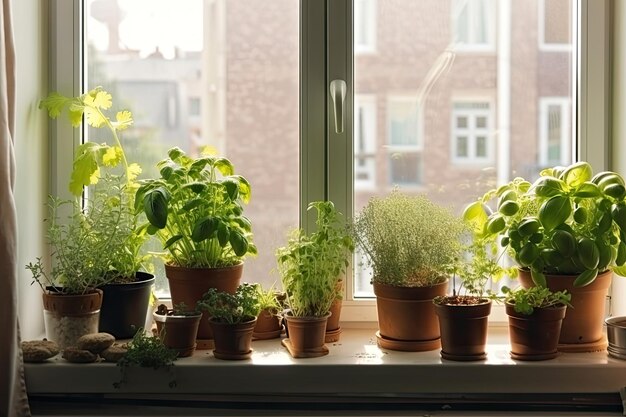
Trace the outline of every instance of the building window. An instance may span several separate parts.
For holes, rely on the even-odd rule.
[[[496,5],[493,0],[453,0],[452,5],[452,15],[453,41],[456,49],[463,50],[490,51],[495,49],[495,15]]]
[[[539,0],[538,5],[538,36],[540,49],[548,51],[567,51],[571,49],[571,30],[572,2],[569,0]]]
[[[354,49],[355,53],[371,53],[376,51],[376,0],[354,0],[354,19],[353,23],[354,27]]]
[[[354,165],[354,186],[356,190],[365,190],[374,188],[376,181],[376,134],[377,130],[376,109],[376,97],[373,95],[356,95],[354,101],[354,152],[355,156]]]
[[[491,134],[492,122],[490,103],[486,101],[462,101],[464,102],[453,102],[451,138],[452,144],[452,161],[455,163],[487,164],[493,161],[494,148],[493,139]]]
[[[554,98],[541,98],[539,105],[539,161],[540,168],[557,165],[566,165],[571,162],[570,147],[571,142],[570,125],[570,100],[565,97]]]
[[[389,181],[390,185],[421,185],[422,181],[422,150],[423,146],[421,138],[421,112],[417,97],[390,97],[388,108],[388,145]]]

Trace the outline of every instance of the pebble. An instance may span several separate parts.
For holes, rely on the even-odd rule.
[[[92,353],[97,354],[105,350],[111,346],[115,342],[115,338],[113,335],[106,333],[94,333],[85,335],[79,338],[77,342],[77,346],[79,349],[86,350],[90,351]]]
[[[42,362],[57,355],[59,352],[59,346],[55,342],[44,339],[45,340],[23,341],[21,344],[24,362]]]

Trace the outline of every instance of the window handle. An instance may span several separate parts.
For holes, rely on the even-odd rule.
[[[330,84],[330,92],[333,102],[335,125],[335,133],[343,133],[344,127],[344,107],[345,99],[347,91],[347,85],[345,81],[340,79],[335,79]]]

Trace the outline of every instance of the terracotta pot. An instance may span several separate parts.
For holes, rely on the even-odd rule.
[[[514,304],[506,303],[506,312],[509,317],[509,331],[511,347],[511,355],[514,359],[521,360],[528,360],[533,361],[551,359],[557,356],[557,347],[562,324],[567,309],[565,305],[548,308],[535,308],[531,315],[527,315],[515,312]]]
[[[449,360],[466,361],[482,360],[486,358],[485,348],[486,344],[488,327],[488,317],[491,311],[492,301],[484,299],[478,304],[465,305],[461,304],[442,304],[434,303],[436,313],[438,317],[441,334],[441,343],[442,347],[441,354],[442,358]]]
[[[287,313],[284,317],[287,323],[289,330],[289,339],[291,347],[296,354],[304,352],[314,352],[318,351],[324,347],[326,326],[329,315],[321,317],[295,317]]]
[[[171,265],[165,265],[165,269],[169,284],[173,305],[183,302],[190,308],[195,308],[196,304],[209,289],[215,288],[219,291],[234,294],[240,282],[243,270],[243,263],[234,266],[219,268],[191,268],[179,267]],[[208,322],[208,316],[204,314],[198,330],[198,339],[206,340],[213,338],[211,328]]]
[[[406,342],[416,342],[438,340],[440,336],[439,325],[432,298],[445,295],[448,285],[448,281],[429,287],[399,287],[381,284],[374,282],[374,292],[377,298],[377,308],[380,338]],[[423,345],[424,350],[432,350],[439,347],[439,343]],[[419,344],[414,346],[414,348],[408,347],[407,350],[422,350]],[[389,349],[395,349],[391,345]]]
[[[606,298],[612,277],[612,270],[602,273],[590,284],[584,287],[574,287],[573,283],[577,276],[559,275],[546,275],[547,285],[550,290],[555,291],[567,290],[571,295],[571,304],[573,308],[568,307],[562,326],[559,342],[559,350],[566,351],[591,351],[602,350],[606,347],[606,343],[603,332],[603,328],[605,313]],[[530,271],[520,269],[518,274],[521,285],[526,289],[534,286],[531,276]]]
[[[246,359],[250,357],[252,351],[251,346],[253,332],[256,322],[256,318],[246,322],[235,324],[222,323],[212,318],[208,320],[212,329],[215,341],[214,357],[221,359],[236,360]]]
[[[47,339],[56,342],[61,349],[75,345],[78,338],[84,335],[98,332],[99,315],[102,302],[102,291],[98,289],[85,294],[73,295],[66,295],[59,292],[50,286],[46,289],[53,292],[42,294],[43,299],[45,326]]]
[[[340,325],[339,326],[341,311],[342,303],[342,299],[340,298],[334,301],[330,308],[331,316],[328,318],[326,332],[333,332],[339,329]],[[343,292],[343,279],[337,282],[337,290],[341,295]]]
[[[116,337],[116,339],[123,339],[132,338],[137,331],[145,325],[152,286],[155,280],[154,275],[144,272],[137,272],[135,281],[127,283],[113,283],[102,286],[103,298],[100,316],[99,331],[109,333]]]
[[[276,338],[280,336],[282,330],[281,317],[275,312],[270,311],[264,308],[259,314],[254,328],[253,335],[255,339],[263,340]]]
[[[166,347],[177,351],[179,357],[187,357],[192,355],[196,347],[196,340],[198,329],[202,315],[200,313],[191,316],[175,315],[163,315],[155,313],[153,313],[154,322],[156,322],[158,334]]]

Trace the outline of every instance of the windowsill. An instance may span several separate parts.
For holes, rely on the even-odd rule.
[[[597,394],[616,393],[626,385],[626,362],[608,357],[606,352],[563,354],[553,360],[538,362],[521,362],[510,359],[507,328],[491,328],[488,340],[488,359],[480,362],[454,362],[441,360],[438,350],[418,353],[388,351],[377,348],[375,333],[372,329],[344,329],[340,342],[327,344],[331,353],[325,357],[306,359],[293,359],[281,345],[278,339],[253,342],[254,353],[249,361],[227,361],[215,359],[209,351],[197,351],[193,357],[180,359],[175,362],[174,375],[177,385],[171,389],[168,385],[173,376],[162,370],[132,368],[128,374],[128,382],[120,389],[113,388],[113,383],[120,380],[120,368],[108,363],[70,364],[58,356],[44,364],[26,364],[26,380],[29,395],[80,394],[119,394],[159,394],[175,397],[181,395],[286,395],[308,395],[388,397],[398,398],[419,395],[503,394],[507,393],[526,394]]]

